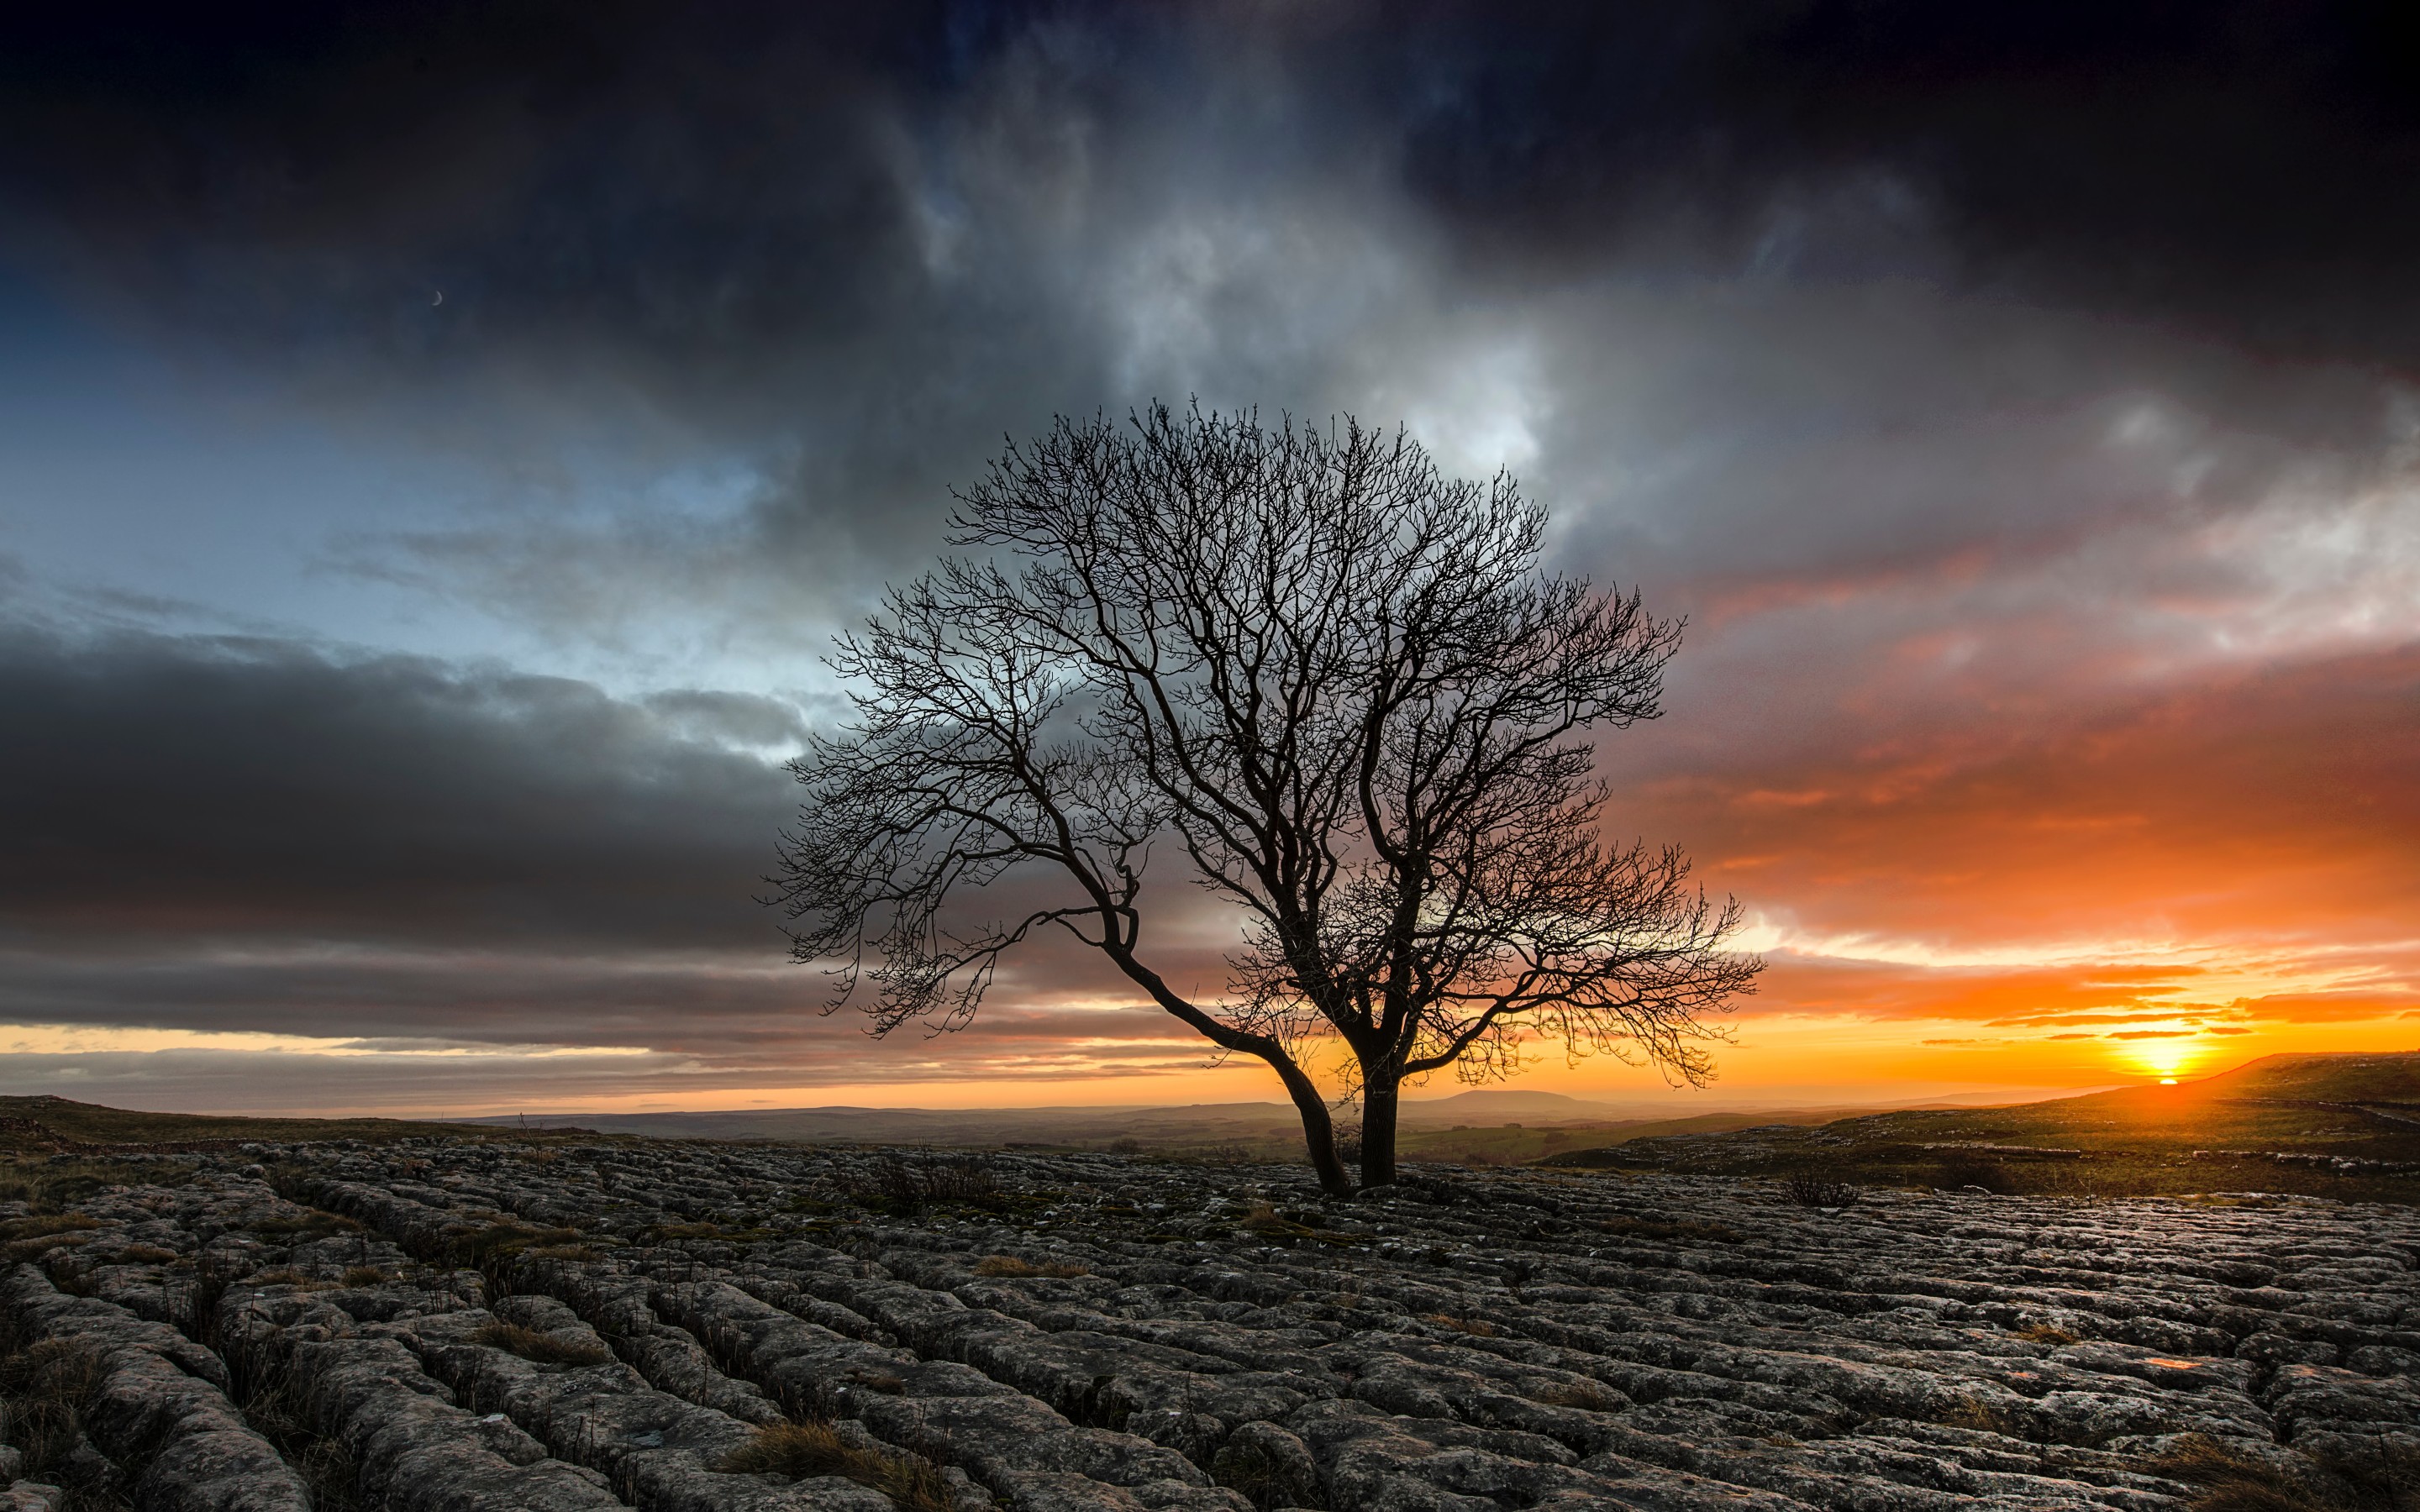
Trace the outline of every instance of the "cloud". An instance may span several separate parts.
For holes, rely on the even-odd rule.
[[[20,625],[0,634],[0,694],[23,737],[1,742],[0,1023],[149,1026],[436,1043],[644,1049],[718,1066],[845,1067],[823,1081],[918,1073],[904,1049],[879,1069],[863,1064],[861,1019],[818,1016],[822,980],[789,963],[777,915],[758,903],[777,831],[792,816],[792,782],[778,765],[800,729],[798,711],[762,697],[685,688],[623,701],[578,682],[268,640],[119,633],[82,638]],[[1166,1062],[1168,1026],[1084,950],[1051,940],[1026,950],[1002,974],[993,1008],[952,1052],[953,1075],[985,1064],[1006,1075],[1039,1057],[1110,1074],[1133,1059]],[[1225,979],[1214,936],[1153,953],[1170,980],[1214,995]],[[1159,918],[1160,933],[1180,935],[1196,895],[1169,882],[1178,913]],[[970,902],[974,909],[1012,908],[1015,881]]]
[[[12,837],[0,858],[0,919],[21,943],[111,940],[113,949],[139,955],[144,941],[242,941],[262,936],[354,946],[551,943],[720,950],[771,942],[771,923],[749,897],[753,880],[770,868],[772,832],[787,811],[786,779],[774,766],[696,730],[764,745],[794,727],[767,701],[694,691],[662,694],[651,710],[571,681],[380,656],[341,656],[298,643],[120,633],[85,640],[22,627],[0,633],[0,689],[19,735],[0,745],[0,824]]]
[[[307,630],[206,640],[142,630],[170,601],[105,583],[72,596],[12,534],[0,591],[70,602],[87,629],[0,632],[0,688],[20,735],[0,742],[0,1008],[65,1024],[161,1022],[710,1057],[723,1044],[807,1065],[851,1046],[751,897],[789,802],[778,758],[840,712],[811,660],[827,632],[938,549],[948,496],[1013,434],[1152,396],[1406,423],[1456,472],[1512,467],[1554,512],[1556,562],[1693,619],[1664,722],[1607,741],[1618,831],[1685,843],[1771,935],[1767,1001],[1841,1021],[2096,1028],[2189,1017],[2206,1033],[2405,1012],[2414,971],[2420,604],[2420,222],[2405,185],[2420,129],[2371,19],[2231,5],[2190,26],[2159,13],[1853,6],[818,6],[683,13],[519,0],[477,10],[289,8],[123,18],[57,6],[0,21],[0,274],[318,425],[473,460],[484,484],[445,503],[377,486],[309,520],[311,557],[344,580],[398,586],[464,643],[502,618],[601,681],[319,644]],[[994,1067],[1054,1065],[1118,986],[1080,952],[1054,947],[1002,979]],[[1217,990],[1216,933],[1185,903],[1171,970]],[[183,621],[229,625],[240,591],[194,568]],[[303,525],[228,520],[280,551]],[[1126,1031],[1096,1068],[1158,1056]]]
[[[348,563],[589,636],[678,613],[779,642],[786,622],[844,612],[935,548],[949,486],[1050,415],[1166,396],[1407,421],[1462,469],[1520,465],[1563,510],[1587,566],[1675,582],[1710,613],[2004,558],[2057,556],[2114,517],[2174,523],[2262,500],[2282,473],[2319,467],[2356,476],[2394,441],[2373,360],[2420,332],[2406,278],[2420,218],[2398,213],[2404,122],[2358,19],[2177,27],[2080,15],[2008,20],[1901,7],[1378,8],[814,7],[682,16],[528,1],[475,13],[266,8],[241,26],[169,12],[135,31],[73,11],[20,18],[0,54],[0,220],[18,261],[170,341],[285,372],[315,403],[371,405],[533,473],[584,447],[662,473],[668,487],[579,511],[391,524],[351,541]]]
[[[1535,282],[1616,261],[1692,276],[1840,283],[1906,276],[2035,301],[2171,318],[2298,353],[2409,355],[2420,222],[2397,195],[2414,134],[2381,21],[2365,12],[2234,6],[2193,27],[2143,9],[2050,12],[1878,6],[1327,6],[1311,12],[1238,3],[1164,11],[1106,6],[823,5],[693,14],[526,1],[473,12],[263,7],[241,23],[164,8],[133,30],[98,12],[26,13],[9,23],[6,175],[17,199],[148,297],[267,343],[370,343],[400,361],[436,363],[535,338],[704,381],[739,400],[785,350],[874,350],[905,300],[971,284],[1013,249],[985,244],[1008,184],[1030,202],[1022,225],[1086,230],[1105,180],[1128,193],[1182,168],[1192,196],[1370,177],[1444,233],[1469,276]],[[445,308],[469,316],[450,330],[420,316]]]

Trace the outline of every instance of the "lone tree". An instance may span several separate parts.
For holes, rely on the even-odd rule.
[[[808,793],[772,878],[799,958],[833,973],[828,1011],[859,1000],[880,1035],[914,1019],[954,1030],[975,1015],[1003,954],[1047,930],[1071,933],[1220,1052],[1265,1060],[1300,1111],[1311,1162],[1329,1193],[1351,1192],[1327,1103],[1303,1061],[1312,1041],[1341,1038],[1362,1108],[1360,1180],[1392,1180],[1401,1085],[1450,1066],[1472,1083],[1510,1072],[1528,1038],[1645,1058],[1694,1085],[1710,1074],[1708,1015],[1751,989],[1761,963],[1724,949],[1740,921],[1737,903],[1710,903],[1678,848],[1608,843],[1598,826],[1610,792],[1593,773],[1592,733],[1653,717],[1680,625],[1540,566],[1544,514],[1503,474],[1485,484],[1444,477],[1416,442],[1343,424],[1342,432],[1156,407],[1125,424],[1063,420],[1038,443],[1011,445],[956,501],[950,556],[840,642],[832,665],[853,687],[855,721],[791,764]],[[1171,982],[1145,925],[1187,909],[1180,896],[1146,896],[1147,865],[1180,850],[1188,874],[1237,920],[1223,992],[1204,998]],[[994,886],[1009,918],[971,923],[964,895]]]

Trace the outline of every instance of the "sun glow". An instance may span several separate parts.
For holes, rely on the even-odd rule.
[[[2120,1051],[2121,1057],[2144,1072],[2157,1078],[2162,1085],[2174,1085],[2180,1077],[2200,1059],[2207,1047],[2201,1036],[2195,1035],[2188,1037],[2133,1042]]]

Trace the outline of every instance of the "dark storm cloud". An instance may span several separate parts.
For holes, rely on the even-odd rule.
[[[0,771],[0,940],[51,945],[74,937],[151,940],[509,946],[582,944],[626,949],[774,949],[779,937],[749,895],[788,807],[787,780],[777,768],[723,744],[778,742],[794,716],[764,700],[692,692],[659,696],[681,726],[574,681],[446,668],[404,656],[342,660],[293,644],[127,634],[77,641],[20,628],[0,632],[0,706],[8,710]]]
[[[2173,318],[2275,351],[2409,362],[2420,354],[2420,297],[2407,272],[2420,253],[2420,20],[2389,5],[1791,3],[1725,6],[1434,7],[1389,49],[1409,181],[1479,243],[1526,254],[1626,245],[1679,262],[1692,253],[1816,278],[1945,273],[1968,287],[2130,315]]]
[[[2390,8],[1850,4],[1421,6],[577,6],[527,0],[503,7],[253,7],[235,13],[27,8],[0,32],[0,222],[22,267],[105,301],[154,333],[293,373],[318,402],[410,396],[457,445],[545,450],[582,424],[637,434],[660,422],[747,462],[745,496],[700,515],[649,504],[580,520],[407,521],[340,554],[347,569],[442,590],[575,635],[613,634],[676,600],[764,632],[850,606],[931,552],[948,486],[1051,414],[1182,394],[1446,427],[1467,322],[1539,326],[1561,426],[1542,434],[1564,505],[1592,507],[1590,484],[1683,436],[1694,455],[1631,503],[1663,517],[1626,554],[1679,533],[1864,563],[1866,535],[1930,562],[2026,509],[1936,487],[2104,421],[2090,407],[2133,385],[2226,425],[2253,413],[2294,447],[2370,423],[2374,404],[2257,383],[2194,393],[2200,354],[2161,341],[2397,364],[2420,353],[2420,116],[2412,32]],[[1839,487],[1780,440],[1843,414],[1869,432],[1923,433],[1940,458]],[[1658,301],[1680,314],[1690,343],[1609,426],[1601,355],[1656,346]],[[1960,351],[1961,323],[1921,304],[1978,295],[2007,307]],[[1804,308],[1806,291],[1867,290],[1901,309]],[[2048,490],[2075,514],[2108,497],[2100,477]],[[1978,393],[1959,374],[2042,376]],[[1630,290],[1626,317],[1572,312]],[[2048,304],[2067,329],[2011,330]],[[1704,571],[1684,539],[1670,567]]]
[[[937,299],[966,316],[951,261],[1016,253],[981,202],[986,163],[1013,162],[1025,197],[1086,196],[1102,175],[1182,169],[1195,180],[1350,177],[1342,163],[1367,157],[1485,265],[1626,254],[1678,273],[1938,274],[2022,296],[2190,320],[2247,340],[2319,353],[2409,357],[2420,336],[2420,299],[2406,272],[2420,254],[2420,23],[2388,6],[1827,3],[1138,8],[1108,5],[583,6],[525,1],[507,6],[165,8],[136,22],[123,8],[20,8],[0,49],[0,167],[20,235],[92,260],[95,275],[225,338],[432,365],[532,342],[649,370],[709,406],[783,404],[753,387],[801,349],[875,357]],[[996,307],[997,334],[1065,343]],[[427,318],[440,288],[458,316]]]
[[[103,1025],[471,1042],[640,1047],[792,1061],[862,1044],[856,1014],[818,1019],[825,982],[787,962],[778,917],[753,899],[792,806],[790,779],[774,763],[797,744],[797,712],[769,699],[691,688],[619,701],[586,684],[392,656],[343,658],[296,643],[125,633],[72,640],[21,626],[0,633],[0,1023]],[[1004,991],[1035,1012],[1104,985],[1098,963],[1051,941],[1026,953]],[[1224,969],[1197,951],[1162,955],[1164,968],[1186,977]],[[1018,906],[1004,887],[979,901],[985,910]],[[1025,1029],[1036,1044],[1075,1031]]]

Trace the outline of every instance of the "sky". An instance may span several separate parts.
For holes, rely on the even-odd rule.
[[[1457,475],[1510,470],[1551,513],[1551,563],[1689,622],[1660,719],[1606,738],[1609,834],[1683,845],[1769,963],[1705,1090],[1544,1047],[1519,1084],[1655,1111],[2035,1095],[2215,1071],[2275,1051],[2420,1048],[2420,24],[2390,7],[2029,3],[782,5],[16,7],[0,30],[0,1091],[199,1111],[439,1113],[772,1106],[1171,1103],[1278,1098],[1264,1069],[1207,1069],[1198,1041],[1064,950],[1017,962],[967,1031],[874,1040],[821,1000],[758,897],[794,797],[781,763],[845,714],[829,640],[941,551],[949,497],[1012,437],[1155,400],[1404,427]]]

